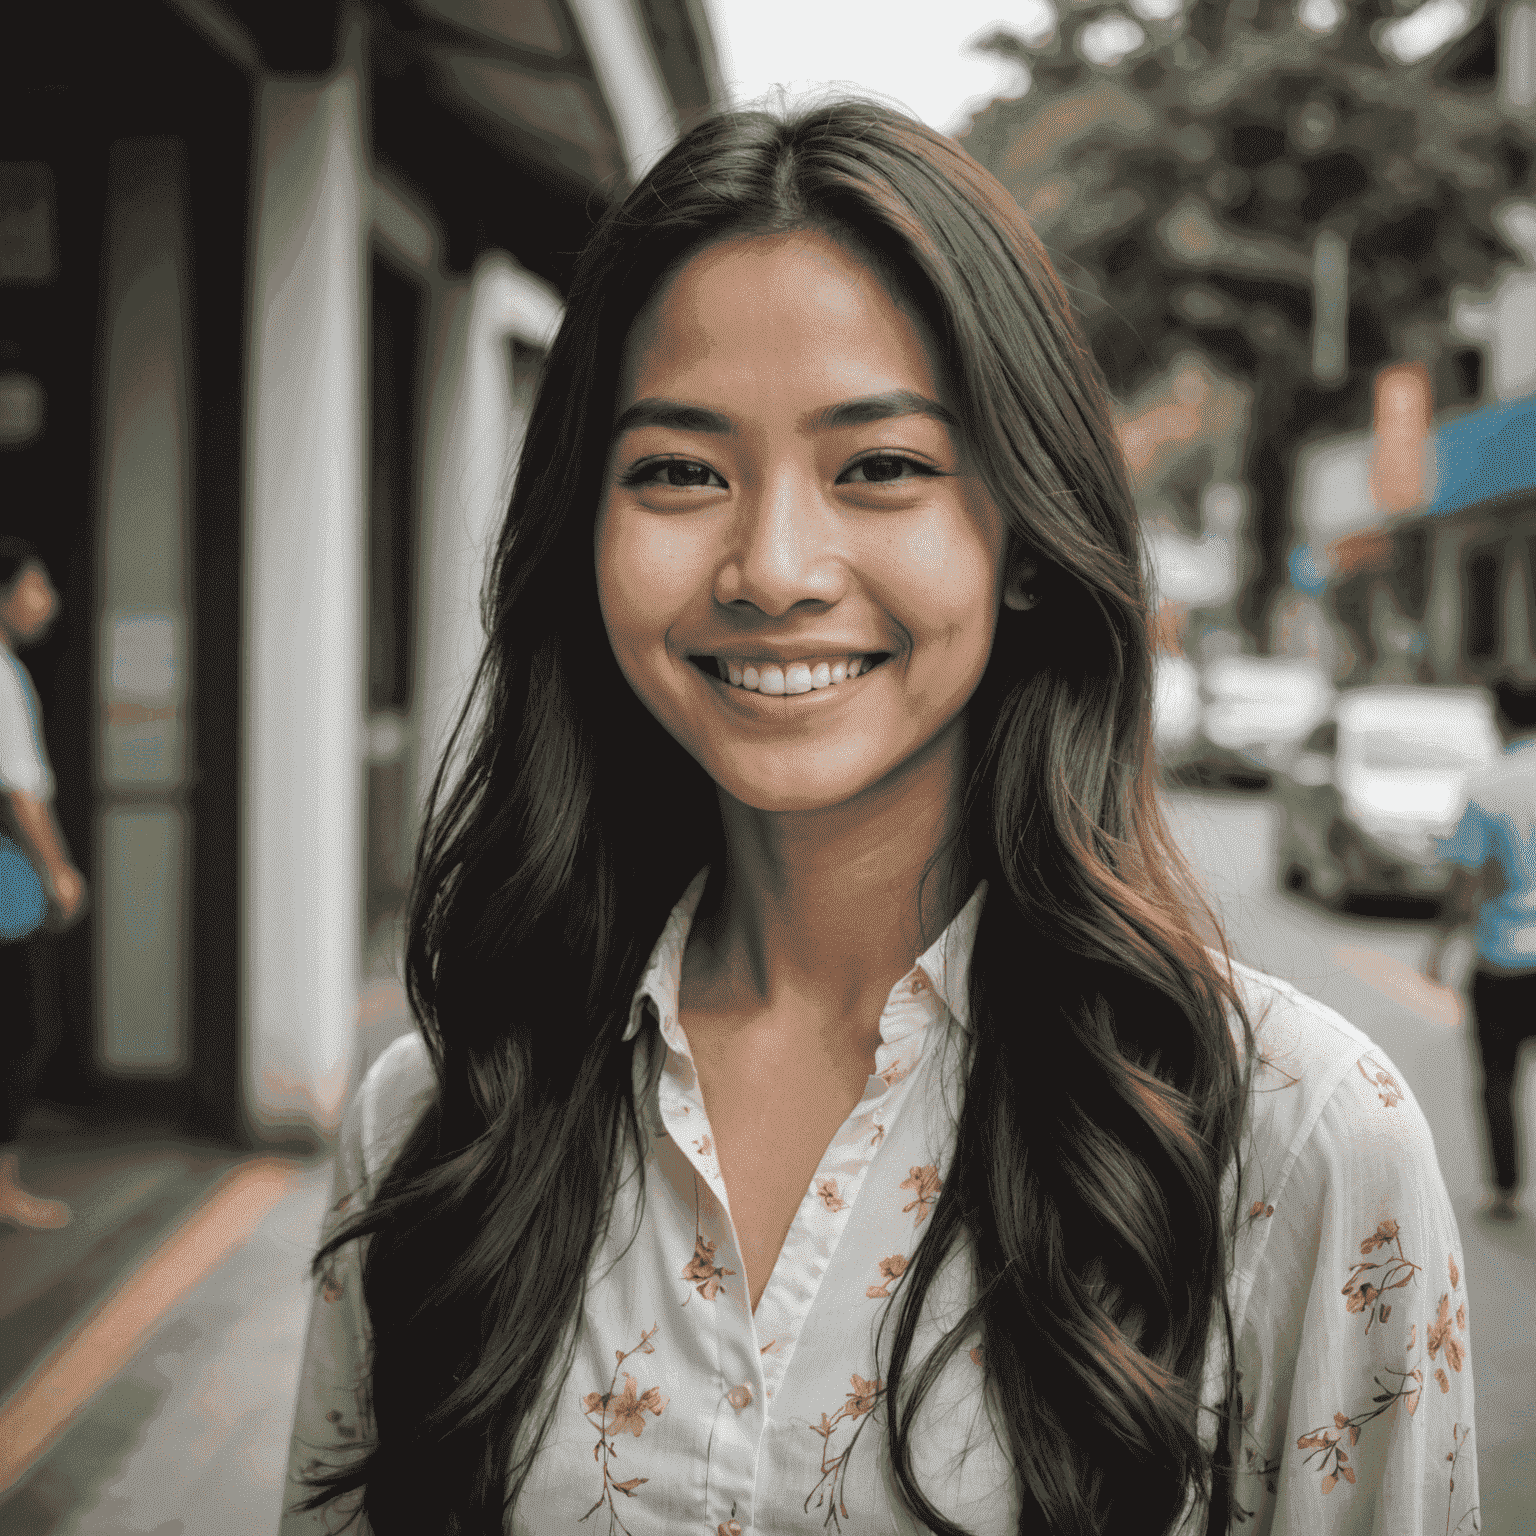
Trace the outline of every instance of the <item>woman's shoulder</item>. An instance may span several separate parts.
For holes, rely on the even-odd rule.
[[[1229,972],[1253,1030],[1255,1050],[1251,1091],[1252,1127],[1255,1140],[1283,1160],[1297,1152],[1303,1141],[1336,1135],[1341,1126],[1350,1126],[1367,1138],[1378,1127],[1398,1138],[1417,1133],[1433,1156],[1427,1122],[1396,1065],[1377,1042],[1335,1010],[1284,980],[1233,960]],[[1235,1040],[1241,1045],[1241,1024],[1234,1012],[1229,1019]],[[1379,1120],[1382,1110],[1397,1111],[1387,1123]]]
[[[342,1129],[343,1155],[349,1157],[368,1184],[370,1195],[381,1173],[437,1091],[435,1079],[425,1041],[418,1030],[412,1029],[389,1045],[367,1071],[348,1110]]]

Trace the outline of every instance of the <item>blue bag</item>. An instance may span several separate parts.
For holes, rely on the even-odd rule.
[[[16,843],[4,833],[0,831],[0,942],[27,938],[41,927],[47,914],[47,896],[35,868]]]

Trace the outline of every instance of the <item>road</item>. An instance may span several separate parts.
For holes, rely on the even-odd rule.
[[[1171,823],[1241,959],[1283,977],[1341,1011],[1391,1057],[1428,1117],[1462,1236],[1475,1381],[1483,1536],[1536,1536],[1536,1221],[1492,1228],[1475,1215],[1484,1188],[1475,1067],[1455,991],[1429,985],[1417,972],[1430,940],[1423,924],[1336,917],[1275,890],[1275,807],[1259,797],[1180,795],[1168,801]],[[328,1170],[320,1163],[304,1172],[243,1248],[168,1312],[136,1358],[80,1415],[12,1500],[0,1505],[0,1536],[213,1536],[274,1530],[308,1297],[304,1271],[326,1196]],[[361,1011],[370,1053],[405,1020],[386,998],[367,994]],[[1522,1099],[1526,1146],[1536,1156],[1536,1071],[1528,1071]]]

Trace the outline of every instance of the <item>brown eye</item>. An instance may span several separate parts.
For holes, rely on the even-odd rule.
[[[919,475],[932,475],[934,471],[917,461],[900,455],[871,455],[857,462],[841,478],[851,483],[890,484]]]
[[[654,460],[638,465],[625,476],[622,483],[629,487],[649,485],[670,488],[726,488],[723,479],[707,466],[697,462],[680,459]]]

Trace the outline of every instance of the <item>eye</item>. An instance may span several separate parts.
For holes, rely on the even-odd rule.
[[[838,483],[865,484],[891,484],[921,476],[932,476],[938,473],[934,468],[917,460],[898,454],[876,454],[861,459],[847,469],[839,478]]]
[[[723,479],[713,470],[701,463],[679,458],[666,458],[645,461],[631,468],[622,478],[621,483],[627,487],[652,486],[667,488],[727,488]]]

